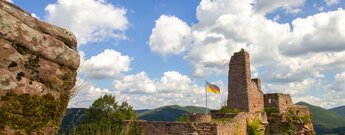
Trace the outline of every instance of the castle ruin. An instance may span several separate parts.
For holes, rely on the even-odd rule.
[[[191,122],[161,122],[139,121],[125,121],[124,126],[135,124],[139,125],[143,134],[153,134],[168,135],[173,134],[218,135],[247,135],[249,131],[249,126],[255,121],[259,121],[259,125],[256,125],[257,130],[262,134],[270,134],[272,135],[287,134],[306,135],[315,134],[311,120],[311,114],[308,108],[304,106],[293,105],[292,99],[289,94],[275,93],[264,94],[261,88],[261,80],[257,78],[252,79],[250,69],[250,60],[249,53],[243,50],[237,52],[232,56],[229,64],[228,85],[228,94],[227,107],[233,112],[226,113],[222,113],[216,110],[212,110],[210,114],[191,114]],[[214,120],[220,120],[226,120],[221,122]]]

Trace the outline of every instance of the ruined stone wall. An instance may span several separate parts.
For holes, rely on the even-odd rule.
[[[219,123],[217,127],[218,127],[217,130],[218,135],[246,135],[247,133],[247,117],[248,117],[247,113],[240,113],[234,117],[230,122]]]
[[[315,134],[312,122],[312,116],[309,110],[306,106],[296,106],[294,105],[284,112],[280,113],[273,113],[268,116],[268,120],[269,124],[267,128],[266,129],[269,134],[290,134],[292,133],[298,135],[302,135]]]
[[[278,113],[282,113],[285,112],[293,105],[291,97],[289,94],[275,93],[264,94],[264,101],[265,107],[267,107],[274,108]]]
[[[264,106],[263,101],[263,94],[261,90],[261,83],[259,79],[251,79],[250,65],[250,61],[249,54],[243,50],[242,51],[234,53],[230,60],[229,66],[228,87],[229,92],[228,93],[228,100],[227,102],[230,109],[239,109],[239,111],[248,112],[253,112],[262,111]]]
[[[77,43],[75,38],[71,32],[38,20],[18,7],[4,0],[0,0],[0,119],[0,133],[11,134],[34,133],[39,133],[43,134],[54,133],[58,127],[62,116],[66,109],[70,94],[70,91],[74,85],[76,80],[76,71],[79,66],[79,55],[76,50]]]
[[[263,92],[261,90],[261,83],[260,79],[256,78],[257,79],[252,79],[252,83],[251,81],[252,86],[249,92],[247,93],[249,93],[248,98],[249,96],[249,104],[250,112],[259,112],[263,110],[264,108],[264,99]]]
[[[222,123],[218,123],[217,129],[218,131],[218,135],[247,135],[247,128],[248,122],[252,121],[255,119],[261,121],[260,129],[262,134],[264,134],[266,125],[267,125],[267,118],[266,113],[249,113],[241,112],[232,119],[231,121]]]
[[[140,133],[147,135],[189,135],[193,134],[198,135],[216,135],[217,133],[217,124],[213,123],[209,123],[189,122],[158,122],[138,121],[124,121],[123,125],[123,129],[129,128],[127,127],[129,123],[133,123],[131,124],[136,125],[140,128]]]
[[[192,113],[190,116],[190,120],[193,122],[211,122],[212,120],[212,116],[208,114],[202,113]]]
[[[211,113],[212,119],[216,119],[227,118],[233,118],[238,115],[234,113]]]
[[[124,131],[131,128],[131,126],[134,127],[133,125],[137,126],[140,130],[139,132],[144,134],[155,135],[183,135],[192,135],[190,134],[197,135],[247,135],[247,120],[252,120],[257,119],[263,122],[262,128],[262,133],[264,133],[265,123],[267,123],[267,118],[265,113],[248,113],[242,112],[236,115],[232,114],[224,115],[224,117],[231,117],[232,119],[228,121],[222,122],[163,122],[141,121],[124,121],[122,127]],[[217,116],[222,116],[218,114]]]

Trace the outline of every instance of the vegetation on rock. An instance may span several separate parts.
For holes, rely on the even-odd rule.
[[[247,134],[250,135],[261,135],[260,126],[261,124],[259,119],[255,118],[254,120],[247,119]]]
[[[13,92],[10,92],[0,98],[6,105],[1,106],[0,111],[0,132],[4,132],[5,125],[15,130],[21,131],[25,131],[27,133],[35,132],[40,133],[45,126],[49,124],[53,126],[58,126],[63,115],[69,99],[67,95],[60,95],[60,99],[55,99],[51,94],[47,94],[43,96],[24,94],[18,95]]]

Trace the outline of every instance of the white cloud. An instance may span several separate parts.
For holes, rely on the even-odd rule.
[[[345,26],[343,25],[345,22],[345,10],[339,9],[340,10],[323,13],[321,13],[305,18],[300,18],[296,19],[292,22],[293,30],[287,38],[283,40],[280,46],[280,50],[283,54],[288,55],[296,56],[297,55],[304,55],[308,53],[327,52],[339,52],[345,50]]]
[[[186,60],[194,65],[194,71],[193,75],[198,76],[204,76],[213,73],[223,74],[227,72],[227,63],[234,52],[238,51],[242,48],[246,48],[253,56],[251,60],[261,64],[274,61],[274,59],[278,59],[277,54],[277,45],[282,37],[288,32],[290,28],[288,24],[279,24],[271,20],[266,19],[263,15],[252,12],[252,7],[248,1],[243,1],[233,4],[233,2],[225,1],[202,1],[197,9],[197,16],[199,20],[199,23],[192,26],[193,30],[192,31],[194,39],[194,45],[184,58]]]
[[[68,107],[89,107],[92,103],[96,99],[105,94],[109,94],[114,95],[117,101],[121,103],[121,102],[126,101],[136,109],[147,109],[159,107],[167,105],[177,105],[186,106],[190,105],[195,106],[205,106],[205,90],[204,86],[200,86],[196,84],[197,83],[187,76],[175,71],[168,71],[159,79],[153,79],[149,78],[145,72],[141,72],[137,74],[133,75],[129,75],[122,78],[114,80],[113,84],[114,88],[111,89],[99,88],[90,82],[85,81],[80,79],[76,82],[78,86],[84,86],[79,88],[78,93],[73,97],[69,103]],[[219,108],[226,100],[227,94],[227,90],[222,81],[218,80],[211,83],[215,84],[221,88],[221,93],[220,95],[208,93],[208,107],[213,108]]]
[[[157,89],[161,92],[173,92],[178,90],[183,91],[188,91],[193,89],[190,89],[190,86],[192,82],[192,81],[189,77],[185,75],[181,75],[181,74],[175,71],[167,71],[169,72],[165,72],[163,77],[162,77],[157,85]]]
[[[302,7],[305,1],[306,0],[256,0],[254,8],[256,12],[262,13],[264,14],[272,12],[277,9],[279,8],[283,8],[288,13],[293,13],[293,14],[297,13],[301,11],[301,10],[297,8]]]
[[[116,90],[118,90],[124,93],[137,93],[135,94],[151,93],[156,92],[156,86],[155,86],[153,81],[148,78],[145,72],[140,72],[139,74],[126,76],[123,78],[119,80],[116,80],[113,82],[115,91]]]
[[[321,89],[325,89],[321,86],[326,85],[328,80],[325,74],[332,73],[340,73],[345,71],[345,37],[344,18],[345,12],[342,8],[335,11],[322,12],[303,18],[294,19],[290,24],[282,24],[273,19],[267,19],[266,14],[281,8],[289,12],[297,10],[303,6],[305,0],[287,1],[255,1],[253,5],[253,0],[202,0],[197,8],[196,15],[198,22],[191,26],[191,30],[193,41],[191,48],[187,50],[184,59],[194,66],[193,75],[204,77],[215,73],[223,75],[227,73],[228,67],[228,62],[232,54],[244,48],[250,53],[251,63],[251,69],[255,69],[257,76],[261,77],[265,86],[269,92],[286,92],[292,94],[294,98],[311,97],[308,93],[315,91],[314,88]],[[324,106],[340,105],[340,99],[334,103],[323,96],[319,96],[314,99],[319,98],[326,102]],[[345,99],[345,94],[341,96]],[[328,91],[323,94],[329,94]]]
[[[265,84],[265,88],[268,89],[264,91],[269,93],[273,92],[277,92],[291,94],[289,95],[295,96],[304,94],[309,91],[310,88],[317,85],[317,81],[314,79],[306,79],[300,82],[296,82],[280,83],[271,83]]]
[[[82,51],[81,56],[81,63],[80,70],[83,75],[84,73],[86,77],[92,79],[100,79],[113,78],[117,78],[121,76],[123,72],[126,72],[130,70],[130,64],[133,59],[126,55],[122,55],[121,53],[114,50],[108,49],[101,53],[95,56],[92,56],[90,59],[84,60],[84,55]]]
[[[120,39],[126,39],[124,32],[128,27],[128,21],[126,15],[126,9],[119,7],[114,6],[104,0],[59,0],[53,4],[49,4],[46,8],[47,15],[46,17],[47,21],[54,24],[70,30],[76,35],[79,44],[85,44],[89,42],[96,42],[107,38]]]
[[[100,97],[106,94],[113,94],[114,92],[108,89],[104,89],[98,88],[90,82],[88,82],[79,78],[78,79],[76,86],[82,86],[77,88],[78,89],[78,93],[69,101],[68,107],[88,108],[92,103],[94,101]]]
[[[324,0],[327,5],[330,6],[338,4],[340,1],[341,0]]]
[[[149,45],[152,51],[161,55],[164,56],[172,54],[178,54],[185,51],[190,46],[191,40],[191,30],[187,24],[178,18],[174,16],[161,15],[156,21],[155,26],[152,30],[149,41]]]
[[[117,94],[119,100],[123,101],[127,101],[136,108],[151,108],[158,107],[166,105],[180,105],[185,106],[189,105],[198,106],[205,106],[205,88],[196,84],[192,79],[187,76],[175,71],[168,71],[159,79],[151,79],[147,76],[145,72],[141,72],[137,74],[133,75],[129,75],[121,79],[113,81],[114,88]],[[209,94],[208,98],[209,102],[209,107],[214,108],[218,108],[227,97],[227,91],[224,86],[222,81],[213,82],[218,85],[222,90],[221,95]]]
[[[13,3],[13,1],[11,0],[5,0],[11,3]]]

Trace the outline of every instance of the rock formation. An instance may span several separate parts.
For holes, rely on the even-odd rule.
[[[56,133],[63,115],[66,109],[72,90],[76,81],[77,70],[79,66],[79,55],[76,49],[77,43],[73,34],[66,30],[41,21],[33,17],[28,13],[14,5],[4,0],[0,0],[0,120],[0,134],[52,134]]]

